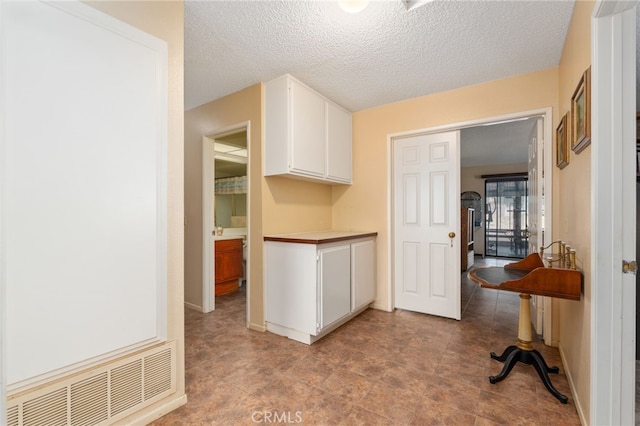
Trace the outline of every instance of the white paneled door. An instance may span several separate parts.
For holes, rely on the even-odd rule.
[[[459,147],[459,131],[415,136],[393,140],[394,266],[395,307],[408,310],[451,318],[460,319],[460,272]]]

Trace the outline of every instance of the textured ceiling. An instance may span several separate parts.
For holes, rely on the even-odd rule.
[[[536,122],[536,117],[525,120],[493,125],[484,125],[462,129],[460,135],[460,167],[471,167],[504,164],[527,163],[528,159],[528,144],[529,136]]]
[[[558,65],[574,5],[574,1],[435,1],[408,11],[400,0],[372,1],[364,11],[354,15],[342,11],[335,2],[324,1],[186,1],[185,8],[185,108],[190,109],[262,81],[266,81],[288,72],[352,112],[406,99],[547,68]]]

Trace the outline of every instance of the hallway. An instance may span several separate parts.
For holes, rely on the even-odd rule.
[[[518,294],[479,288],[467,280],[465,272],[462,278],[462,320],[458,321],[398,310],[392,313],[370,309],[315,344],[308,346],[276,335],[248,330],[245,326],[245,295],[242,291],[215,299],[217,309],[209,315],[186,309],[186,387],[188,404],[156,421],[152,425],[225,425],[286,422],[307,424],[360,425],[416,424],[477,425],[505,424],[580,425],[564,371],[551,377],[554,386],[570,398],[566,406],[549,394],[532,367],[518,364],[507,379],[495,385],[489,383],[488,376],[497,374],[503,364],[489,358],[489,351],[500,352],[516,340],[518,316]],[[533,342],[549,364],[562,367],[557,349]],[[477,264],[503,264],[501,260],[477,259]]]

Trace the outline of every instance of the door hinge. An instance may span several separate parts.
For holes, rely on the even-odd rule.
[[[638,270],[638,266],[636,261],[632,261],[630,262],[623,260],[622,263],[622,267],[623,273],[636,275]]]

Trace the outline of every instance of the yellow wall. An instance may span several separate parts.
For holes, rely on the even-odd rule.
[[[387,136],[391,134],[519,112],[552,107],[555,115],[558,105],[558,69],[555,68],[408,100],[353,113],[353,162],[354,184],[349,187],[334,187],[333,192],[333,228],[340,229],[369,230],[378,232],[377,247],[377,272],[378,282],[375,306],[384,309],[392,307],[388,295],[389,279],[389,244],[387,203],[389,195],[387,178],[389,162]]]
[[[315,183],[277,176],[264,178],[264,196],[263,213],[265,234],[301,232],[332,229],[332,186],[324,184]]]
[[[167,258],[167,302],[168,340],[175,340],[177,344],[177,393],[128,418],[128,423],[135,423],[135,419],[145,415],[170,402],[183,396],[185,392],[184,379],[184,309],[183,305],[184,275],[184,236],[183,225],[184,199],[183,138],[184,96],[183,91],[184,81],[183,70],[184,56],[183,52],[184,40],[184,6],[182,1],[98,2],[92,1],[87,4],[167,42],[168,46],[168,142],[167,162],[168,166],[167,181],[167,243],[168,247]]]
[[[591,319],[590,315],[591,289],[590,263],[591,221],[590,207],[591,199],[591,146],[579,153],[570,152],[569,165],[555,174],[559,189],[555,198],[555,214],[554,239],[566,240],[576,250],[578,267],[584,272],[584,290],[582,300],[578,302],[554,300],[554,323],[558,332],[559,347],[568,369],[567,375],[573,383],[577,396],[576,405],[585,423],[589,425],[590,399],[590,347]],[[584,71],[590,66],[591,22],[590,18],[595,2],[579,1],[575,5],[571,26],[567,36],[560,64],[559,78],[560,82],[559,101],[560,106],[559,117],[570,111],[571,97]]]
[[[485,179],[481,178],[482,175],[493,174],[501,174],[527,172],[528,167],[528,163],[518,163],[514,164],[506,164],[471,167],[465,167],[460,169],[460,192],[469,191],[474,191],[478,193],[482,196],[483,202],[486,206],[485,187]],[[476,255],[484,254],[485,246],[484,224],[483,227],[475,229],[474,242],[474,251]],[[483,205],[483,216],[486,216],[485,207]],[[481,219],[484,221],[484,217]]]

